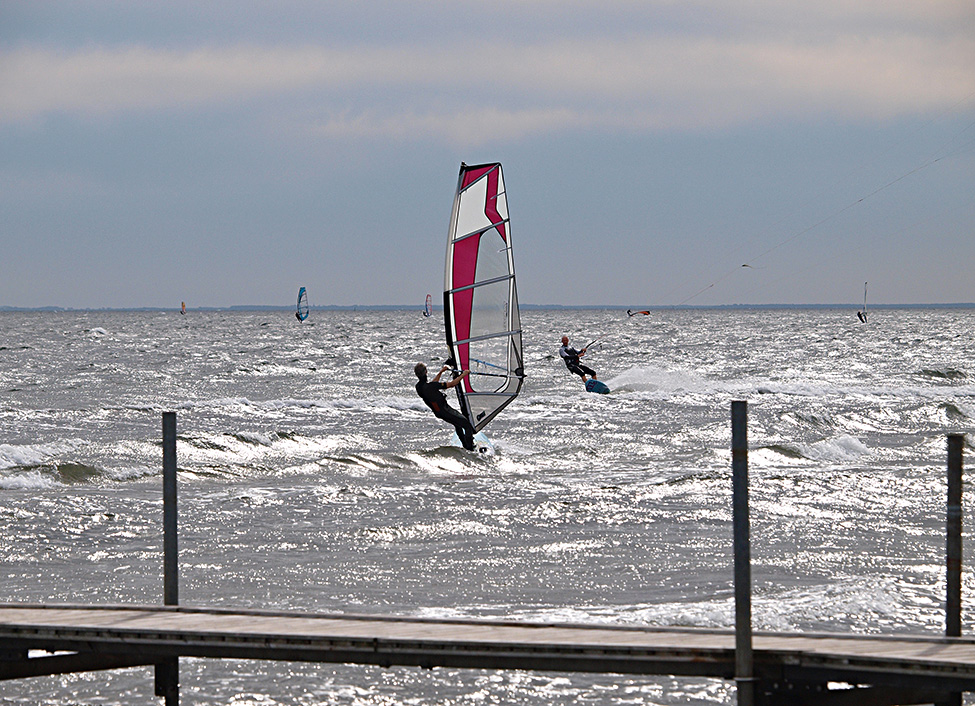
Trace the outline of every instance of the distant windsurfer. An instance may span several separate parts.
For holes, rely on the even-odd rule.
[[[862,323],[866,323],[867,320],[866,313],[862,311],[857,311],[857,315],[859,319]]]
[[[475,434],[474,427],[468,419],[449,406],[442,390],[454,387],[469,375],[469,370],[464,370],[455,378],[448,383],[439,382],[443,373],[451,369],[449,365],[444,365],[439,373],[434,377],[432,381],[428,381],[428,372],[424,363],[417,363],[414,369],[418,382],[415,387],[417,393],[432,411],[436,417],[453,425],[464,448],[468,450],[476,450],[473,439]]]
[[[583,382],[586,382],[586,375],[590,375],[593,380],[597,379],[597,375],[595,371],[580,363],[580,357],[586,354],[586,348],[577,351],[569,346],[569,340],[567,336],[562,336],[561,341],[562,345],[559,351],[559,353],[569,371],[582,377]]]

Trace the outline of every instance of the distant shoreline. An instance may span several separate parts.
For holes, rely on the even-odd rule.
[[[635,310],[662,311],[685,310],[820,310],[839,309],[843,310],[858,309],[858,304],[736,304],[714,305],[585,305],[521,304],[521,310],[611,310],[618,311]],[[22,307],[0,306],[0,312],[95,312],[100,311],[131,312],[178,312],[180,307],[104,307],[78,308],[51,306],[37,307]],[[423,307],[415,305],[328,305],[311,307],[311,311],[421,311]],[[293,311],[294,305],[235,305],[224,307],[187,307],[186,312]],[[975,303],[913,304],[878,304],[870,304],[869,310],[914,309],[966,309],[975,308]],[[443,307],[433,307],[438,311]]]

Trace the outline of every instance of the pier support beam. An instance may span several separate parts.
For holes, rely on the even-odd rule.
[[[178,605],[178,557],[177,534],[177,495],[176,412],[164,412],[162,416],[163,438],[163,489],[164,559],[164,605]],[[155,695],[165,697],[165,706],[178,706],[179,701],[178,678],[178,658],[169,658],[155,664]]]
[[[733,497],[734,563],[735,621],[735,679],[737,690],[737,702],[739,706],[754,706],[756,689],[752,646],[750,552],[748,494],[747,401],[732,401],[732,451]]]

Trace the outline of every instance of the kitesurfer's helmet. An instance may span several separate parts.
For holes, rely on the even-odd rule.
[[[414,371],[419,380],[427,380],[427,369],[425,365],[421,362],[416,364]]]

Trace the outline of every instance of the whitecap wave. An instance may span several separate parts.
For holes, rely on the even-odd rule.
[[[76,439],[71,439],[47,444],[34,444],[22,445],[0,444],[0,469],[17,468],[30,468],[47,464],[53,459],[61,455],[74,451],[82,446],[84,442]]]
[[[798,444],[799,452],[806,458],[815,461],[828,461],[840,462],[854,460],[870,453],[870,449],[859,440],[849,435],[844,435],[808,444]]]
[[[59,485],[54,478],[36,471],[29,472],[10,475],[0,475],[0,489],[5,490],[30,490],[49,489]]]

